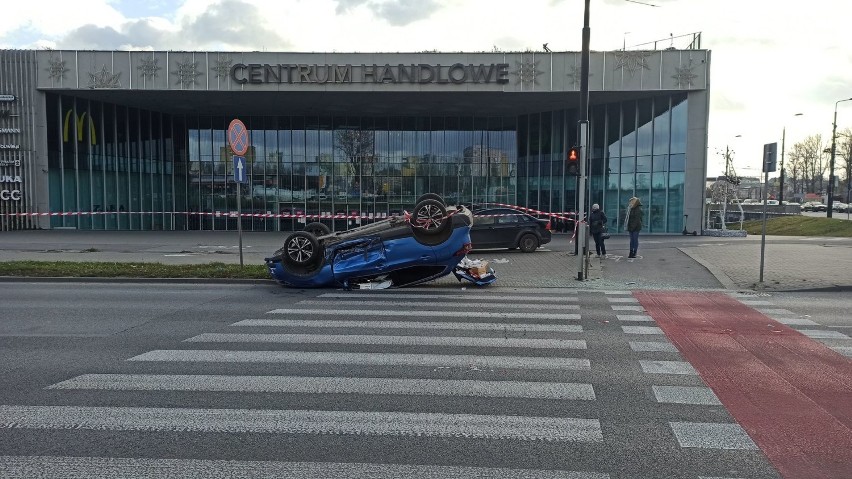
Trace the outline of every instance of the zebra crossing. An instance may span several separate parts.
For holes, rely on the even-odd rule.
[[[127,357],[117,372],[93,371],[49,384],[50,404],[0,404],[0,433],[65,434],[71,438],[126,437],[162,454],[135,455],[124,447],[89,446],[72,455],[0,455],[0,477],[475,477],[596,479],[622,477],[777,477],[746,433],[727,414],[718,399],[663,334],[628,291],[484,290],[466,296],[424,289],[401,292],[329,292],[268,310],[262,317],[238,318],[223,328],[176,340],[169,349],[153,349]],[[238,454],[218,455],[218,437]],[[169,442],[185,444],[187,449],[166,450]],[[91,405],[68,399],[89,398]]]
[[[809,316],[797,313],[785,308],[778,307],[769,299],[759,299],[763,297],[748,293],[732,293],[731,295],[743,304],[752,307],[768,317],[805,335],[822,343],[839,354],[852,358],[852,337],[839,331],[829,329],[809,318]]]

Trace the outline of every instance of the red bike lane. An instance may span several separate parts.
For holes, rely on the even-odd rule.
[[[814,340],[770,318],[724,293],[703,292],[638,291],[634,295],[686,360],[690,362],[726,408],[783,476],[788,479],[852,478],[852,361]]]

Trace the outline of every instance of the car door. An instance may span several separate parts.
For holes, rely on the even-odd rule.
[[[492,210],[483,210],[476,213],[474,217],[473,225],[470,232],[472,246],[476,249],[483,249],[491,247],[495,242],[495,236],[494,229],[496,225],[496,219]]]
[[[494,227],[494,237],[495,247],[501,247],[510,248],[516,246],[515,242],[517,238],[519,230],[519,223],[523,217],[516,212],[508,210],[504,210],[496,219],[496,223]]]

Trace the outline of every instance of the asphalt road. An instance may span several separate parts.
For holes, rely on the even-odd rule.
[[[173,477],[240,477],[245,473],[281,477],[475,477],[674,478],[723,477],[776,478],[777,471],[664,336],[641,329],[651,324],[629,291],[505,288],[493,291],[428,288],[378,292],[298,291],[267,285],[192,285],[49,283],[4,283],[4,311],[0,329],[0,477],[111,477],[173,473]],[[838,292],[747,297],[783,320],[810,317],[822,330],[848,333],[850,301]],[[839,352],[850,344],[845,339],[822,339]]]

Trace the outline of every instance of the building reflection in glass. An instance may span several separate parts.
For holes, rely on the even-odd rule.
[[[576,178],[565,175],[564,159],[566,148],[575,143],[576,111],[560,110],[505,117],[316,117],[306,116],[240,117],[250,130],[251,147],[247,153],[248,183],[240,187],[242,212],[259,214],[242,220],[244,230],[287,231],[302,228],[305,219],[267,218],[259,215],[356,215],[361,219],[322,219],[336,231],[412,209],[417,198],[427,192],[439,193],[450,203],[473,205],[500,202],[553,212],[576,211]],[[51,211],[104,211],[106,215],[52,217],[53,226],[73,226],[83,229],[170,229],[233,230],[237,220],[227,214],[236,210],[237,185],[233,181],[233,163],[224,135],[232,116],[179,116],[60,95],[48,94],[49,180]],[[686,95],[679,94],[593,106],[591,114],[590,203],[599,203],[612,221],[612,231],[619,231],[628,197],[638,196],[646,206],[647,232],[681,232],[686,141]]]

